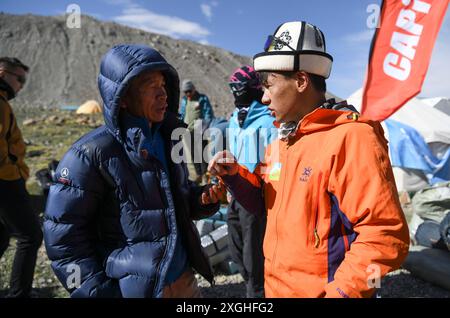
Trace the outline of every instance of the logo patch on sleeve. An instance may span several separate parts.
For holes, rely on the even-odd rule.
[[[274,181],[278,181],[280,180],[281,170],[282,164],[278,162],[276,163],[274,163],[270,171],[269,176],[269,180]]]
[[[65,167],[61,170],[61,177],[66,178],[69,176],[69,169]]]

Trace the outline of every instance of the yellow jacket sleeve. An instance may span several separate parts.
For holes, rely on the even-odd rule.
[[[22,177],[26,180],[29,176],[29,168],[24,162],[26,147],[20,130],[18,126],[9,103],[0,98],[0,179],[5,180],[16,180]]]

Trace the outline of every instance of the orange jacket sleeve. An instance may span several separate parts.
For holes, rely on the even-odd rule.
[[[387,142],[384,138],[381,126],[376,122],[373,129],[370,125],[358,123],[353,125],[341,142],[338,153],[332,160],[328,187],[328,191],[335,195],[340,208],[352,225],[357,236],[346,253],[344,259],[335,272],[334,279],[325,287],[326,297],[370,297],[374,291],[374,287],[385,274],[400,267],[408,252],[409,238],[407,224],[400,205],[387,150]]]

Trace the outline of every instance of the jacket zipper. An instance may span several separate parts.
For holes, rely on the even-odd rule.
[[[318,183],[316,195],[316,203],[313,227],[314,241],[314,248],[318,248],[320,244],[320,237],[319,237],[317,228],[318,224],[318,215],[320,203],[320,189],[322,177],[322,172],[320,172],[318,176]]]
[[[153,169],[155,170],[158,183],[158,189],[162,199],[162,200],[166,201],[164,202],[166,207],[164,208],[167,214],[167,212],[169,208],[169,206],[165,191],[163,188],[164,197],[163,195],[162,197],[161,188],[161,176],[160,169],[162,169],[162,164],[160,164],[157,160],[156,162],[152,162]],[[157,269],[156,273],[160,273],[163,262],[163,261],[166,257],[169,251],[168,245],[169,243],[169,238],[167,237],[165,238],[166,242],[166,247]],[[158,286],[160,283],[162,276],[157,274],[155,280],[154,288],[151,295],[156,296],[155,291],[157,290]],[[175,206],[172,207],[175,209]],[[179,233],[176,234],[179,235]],[[167,275],[167,270],[166,273]]]
[[[156,297],[155,293],[158,288],[159,282],[160,284],[161,275],[158,273],[160,273],[163,262],[163,261],[166,257],[166,255],[168,252],[168,247],[167,249],[168,241],[169,241],[168,238],[165,238],[166,242],[166,247],[164,250],[164,252],[156,271],[156,275],[154,287],[152,293],[152,297]],[[158,189],[161,185],[161,182],[158,170],[158,167],[156,167],[155,172],[158,184]],[[153,168],[155,168],[155,165],[152,163]]]
[[[153,298],[156,297],[155,293],[158,288],[159,283],[160,285],[161,275],[157,273],[160,273],[162,264],[164,259],[165,259],[168,252],[168,248],[165,248],[165,250],[159,264],[157,268],[155,282],[154,287],[152,292],[152,296]],[[168,238],[165,238],[166,242],[166,247],[168,244]]]

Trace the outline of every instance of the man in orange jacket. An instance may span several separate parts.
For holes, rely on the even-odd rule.
[[[262,102],[268,106],[279,128],[279,138],[266,148],[265,160],[259,164],[253,174],[237,164],[235,158],[227,151],[216,154],[209,164],[209,171],[214,175],[220,176],[236,200],[250,212],[257,213],[264,205],[267,213],[267,224],[264,242],[265,270],[265,291],[267,297],[371,297],[383,276],[401,265],[408,252],[409,240],[407,224],[400,206],[387,150],[387,142],[379,123],[360,118],[355,109],[344,102],[340,103],[325,98],[326,87],[325,80],[331,72],[332,57],[326,53],[324,34],[316,27],[306,22],[294,21],[280,25],[266,43],[265,51],[254,56],[254,68],[263,75],[265,89]]]

